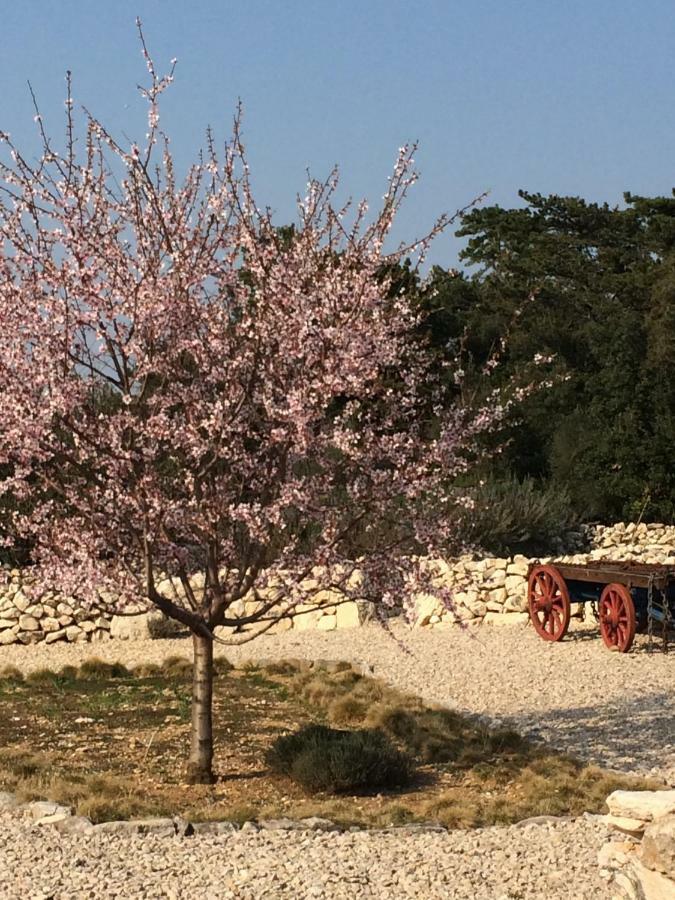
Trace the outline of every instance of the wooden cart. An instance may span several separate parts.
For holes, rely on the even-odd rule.
[[[561,641],[569,628],[572,603],[590,603],[598,620],[602,639],[609,649],[625,653],[630,649],[637,631],[648,632],[651,647],[653,635],[657,633],[662,636],[664,652],[667,648],[669,631],[675,624],[675,567],[621,562],[600,561],[583,565],[558,563],[554,564],[531,564],[528,573],[528,603],[530,618],[535,629],[542,638],[549,641]]]

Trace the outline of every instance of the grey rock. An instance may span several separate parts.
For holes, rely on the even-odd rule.
[[[173,819],[169,818],[147,818],[149,819],[109,821],[93,825],[93,832],[109,834],[150,834],[163,837],[174,836],[176,832],[176,827]]]
[[[340,826],[328,819],[315,816],[301,819],[300,822],[310,830],[323,831],[338,831],[342,830]]]
[[[220,822],[207,822],[195,823],[192,825],[194,833],[198,835],[203,834],[214,835],[231,834],[239,830],[234,823],[226,821]]]
[[[18,800],[14,794],[7,792],[0,792],[0,811],[15,809],[20,805]]]

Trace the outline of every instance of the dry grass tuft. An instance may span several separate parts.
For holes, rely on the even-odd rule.
[[[24,679],[23,673],[15,666],[4,666],[0,671],[0,680],[5,681],[22,682]]]
[[[133,677],[131,671],[120,662],[109,663],[99,658],[93,657],[83,662],[77,671],[77,678],[84,680],[98,680],[121,679]]]

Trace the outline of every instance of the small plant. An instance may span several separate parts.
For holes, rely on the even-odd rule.
[[[125,666],[118,662],[113,663],[109,663],[97,658],[92,658],[83,662],[80,666],[78,672],[78,677],[85,680],[103,680],[125,678],[131,677],[131,673]]]
[[[19,682],[23,681],[24,675],[16,666],[9,665],[4,667],[0,672],[0,680],[12,681]]]
[[[321,725],[309,725],[292,734],[279,737],[267,754],[266,761],[273,771],[287,776],[299,784],[308,792],[348,793],[369,792],[383,788],[398,787],[409,783],[412,773],[412,760],[392,744],[383,732],[376,730],[347,731],[334,729]]]

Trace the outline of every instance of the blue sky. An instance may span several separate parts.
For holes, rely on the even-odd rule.
[[[176,82],[167,98],[163,122],[171,133],[178,161],[185,164],[201,144],[208,122],[225,138],[238,96],[244,101],[246,139],[259,203],[274,207],[280,224],[292,219],[295,194],[304,187],[306,167],[319,177],[339,162],[345,189],[355,196],[380,197],[397,148],[407,140],[419,139],[418,165],[423,175],[400,222],[400,235],[410,237],[422,231],[439,212],[460,207],[485,190],[491,190],[490,202],[516,205],[518,188],[620,202],[623,191],[668,195],[675,184],[675,17],[674,0],[464,0],[419,0],[405,3],[394,0],[304,0],[247,0],[240,2],[157,0],[42,0],[0,1],[0,127],[30,149],[35,144],[27,78],[32,82],[52,133],[61,129],[64,70],[73,69],[75,101],[85,104],[118,134],[140,135],[145,115],[135,87],[145,74],[134,29],[135,15],[142,17],[149,46],[159,66],[177,56]],[[459,245],[449,234],[437,242],[432,260],[454,266]]]

